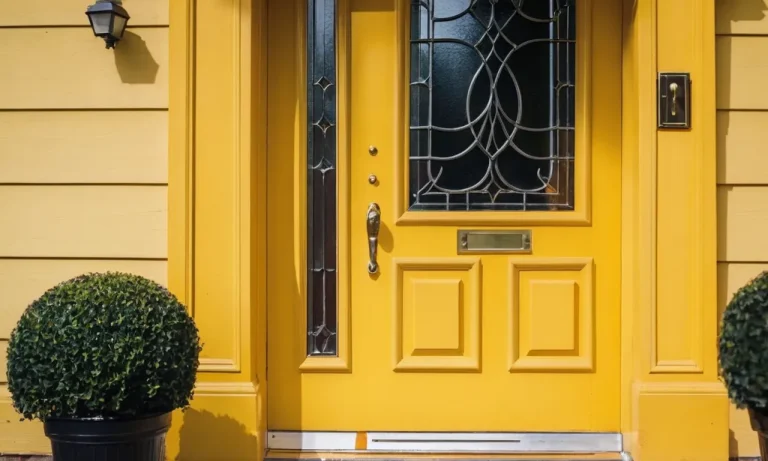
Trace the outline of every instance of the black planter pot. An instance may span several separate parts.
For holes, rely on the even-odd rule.
[[[768,412],[761,410],[757,410],[750,408],[748,410],[752,429],[757,432],[759,443],[762,461],[768,461]]]
[[[45,434],[51,441],[54,461],[165,461],[165,438],[171,423],[171,413],[131,419],[51,419],[44,423]]]

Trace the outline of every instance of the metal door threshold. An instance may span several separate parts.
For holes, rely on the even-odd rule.
[[[505,432],[335,432],[310,431],[269,431],[267,435],[267,449],[272,450],[302,452],[331,452],[364,454],[387,453],[438,454],[512,454],[537,455],[589,455],[612,454],[620,456],[623,451],[622,437],[620,433],[599,433]]]

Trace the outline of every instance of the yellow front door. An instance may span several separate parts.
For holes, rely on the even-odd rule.
[[[268,110],[268,419],[269,430],[336,431],[619,431],[621,165],[621,2],[617,0],[324,0],[306,1],[269,1]]]

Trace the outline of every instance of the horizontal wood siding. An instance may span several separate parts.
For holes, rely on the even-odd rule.
[[[717,9],[716,12],[716,34],[719,36],[736,35],[768,35],[768,0],[715,0]]]
[[[88,26],[88,19],[85,13],[88,5],[92,4],[95,0],[25,0],[21,1],[3,0],[0,4],[0,27],[33,27],[56,26]],[[127,26],[168,26],[169,5],[167,1],[151,0],[128,0],[123,5],[131,17]]]
[[[768,59],[762,58],[768,55],[768,39],[764,36],[717,36],[716,41],[717,65],[717,108],[729,110],[764,110],[768,105],[768,92],[761,91],[768,68]]]
[[[50,444],[38,422],[21,422],[11,403],[7,387],[5,349],[13,327],[28,305],[52,286],[86,272],[122,271],[143,275],[165,285],[167,281],[168,76],[168,0],[129,0],[124,5],[131,16],[127,33],[116,49],[105,50],[104,40],[94,37],[84,13],[89,3],[70,0],[31,0],[23,1],[0,1],[0,220],[0,408],[0,453],[50,453]]]
[[[762,185],[768,181],[768,143],[766,137],[768,126],[768,111],[744,111],[720,110],[717,115],[718,184],[747,185],[751,184]]]
[[[6,356],[7,350],[7,340],[0,339],[0,384],[4,384],[7,383],[6,371],[7,369],[7,360]]]
[[[0,28],[0,87],[0,109],[116,109],[139,108],[168,109],[168,28],[144,28],[127,31],[124,38],[114,50],[106,50],[103,40],[96,38],[88,27],[79,28]]]
[[[167,186],[0,186],[0,257],[21,258],[27,257],[44,258],[54,257],[73,258],[166,258],[167,222]]]
[[[765,236],[768,225],[768,187],[762,186],[742,186],[720,185],[718,189],[718,260],[726,262],[759,262],[768,261],[768,241]]]
[[[766,153],[768,128],[768,92],[764,91],[765,76],[768,72],[768,0],[717,0],[716,27],[717,78],[718,230],[718,299],[721,313],[735,291],[768,267],[768,242],[764,239],[768,226],[768,157]],[[730,418],[731,440],[730,457],[758,457],[759,453],[756,433],[751,429],[747,413],[732,406]]]
[[[110,183],[133,184],[167,184],[168,115],[166,111],[133,111],[0,111],[0,184],[54,184],[58,183],[75,184],[99,184]]]

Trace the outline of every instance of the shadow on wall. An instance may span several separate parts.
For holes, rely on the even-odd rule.
[[[766,5],[765,0],[716,0],[717,13],[724,19],[728,21],[760,21],[764,19],[768,10],[768,5]],[[730,30],[718,30],[718,33],[730,33]]]
[[[138,35],[126,29],[123,39],[117,45],[114,50],[114,57],[117,70],[123,83],[132,84],[154,84],[159,70],[159,65],[152,56],[144,40]]]
[[[194,410],[190,408],[184,413],[182,426],[180,432],[180,442],[179,453],[175,461],[190,461],[199,460],[204,461],[223,460],[222,456],[226,456],[226,461],[248,461],[256,458],[258,451],[257,437],[246,430],[245,426],[228,416],[217,416],[207,411]]]

